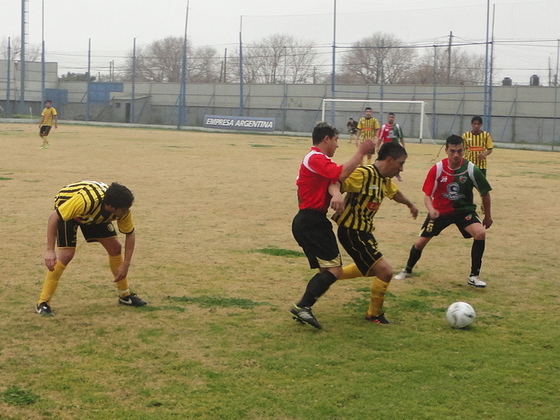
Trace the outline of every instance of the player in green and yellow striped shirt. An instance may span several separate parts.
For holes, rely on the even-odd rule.
[[[127,276],[135,246],[135,231],[130,208],[135,200],[132,192],[121,184],[113,183],[109,186],[103,183],[94,181],[81,181],[63,187],[55,198],[55,210],[49,218],[47,228],[47,250],[45,256],[45,264],[48,269],[36,310],[38,314],[53,316],[50,304],[64,270],[75,255],[78,228],[80,229],[87,242],[98,242],[108,251],[109,263],[117,288],[120,304],[131,306],[143,306],[147,303],[129,291]],[[125,250],[123,258],[121,245],[116,234],[112,221],[116,221],[119,231],[125,234]],[[55,252],[55,241],[58,247]]]

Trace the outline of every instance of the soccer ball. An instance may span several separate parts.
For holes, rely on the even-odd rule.
[[[450,325],[454,328],[464,328],[468,326],[473,323],[476,317],[476,314],[473,307],[469,303],[458,301],[460,302],[455,302],[448,307],[446,314],[446,318]]]

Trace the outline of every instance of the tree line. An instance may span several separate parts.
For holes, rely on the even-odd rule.
[[[378,32],[357,41],[347,47],[337,47],[336,83],[361,84],[427,84],[481,85],[484,81],[484,56],[469,53],[459,46],[429,49],[406,46],[403,41],[391,34]],[[244,44],[222,54],[212,47],[196,47],[187,41],[187,83],[239,83],[241,76],[246,84],[302,84],[329,83],[332,77],[331,52],[308,41],[304,41],[287,34],[275,34],[251,43]],[[122,69],[111,76],[113,80],[142,82],[177,83],[181,81],[184,43],[183,38],[170,36],[136,48],[136,52],[130,52]],[[82,79],[79,74],[68,73],[62,80]],[[7,52],[3,44],[0,51],[6,58]],[[19,49],[11,49],[16,59]],[[103,76],[98,79],[103,82]]]

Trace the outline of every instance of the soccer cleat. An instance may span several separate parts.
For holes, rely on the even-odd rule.
[[[322,327],[313,314],[311,308],[307,307],[298,307],[295,303],[291,309],[290,307],[290,313],[292,314],[292,318],[297,321],[303,324],[307,324],[312,326],[318,329],[322,329]]]
[[[479,288],[484,288],[486,287],[486,283],[484,281],[480,280],[479,276],[470,275],[468,279],[468,285],[473,286]]]
[[[133,293],[125,297],[119,297],[119,304],[136,307],[141,307],[147,305],[147,302],[144,301],[135,294]]]
[[[409,272],[405,269],[404,269],[393,277],[396,280],[403,280],[406,278],[407,278],[411,277],[411,273]]]
[[[383,312],[381,315],[377,316],[370,316],[366,311],[365,319],[370,322],[378,324],[390,324],[390,322],[385,318]]]
[[[54,316],[54,314],[51,309],[49,305],[45,302],[41,302],[41,303],[37,305],[35,309],[37,314],[39,314],[45,316]]]

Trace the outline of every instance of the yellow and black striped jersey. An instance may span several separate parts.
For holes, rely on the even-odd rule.
[[[104,183],[93,181],[82,181],[68,185],[61,189],[55,198],[55,209],[59,215],[64,221],[75,220],[83,224],[96,224],[107,223],[116,220],[120,232],[127,234],[132,232],[134,229],[133,219],[130,211],[125,215],[120,217],[113,214],[104,209],[103,200],[108,186]]]
[[[376,132],[380,127],[379,123],[377,119],[372,117],[370,118],[361,117],[359,121],[357,127],[360,131],[360,138],[364,140],[371,139],[373,140],[376,139]]]
[[[46,126],[52,126],[54,122],[53,117],[57,116],[57,112],[55,108],[53,107],[49,107],[51,108],[44,108],[41,114],[42,118],[42,120],[41,125]]]
[[[392,198],[397,194],[398,189],[391,179],[382,176],[374,165],[365,165],[357,168],[342,184],[342,191],[347,193],[345,199],[344,210],[340,213],[334,215],[333,220],[339,225],[352,229],[373,232],[375,228],[374,227],[373,219],[385,197]]]
[[[481,169],[487,169],[487,159],[482,159],[478,158],[478,154],[486,151],[489,149],[493,149],[493,141],[490,133],[483,131],[476,135],[475,135],[470,131],[463,133],[462,137],[465,145],[465,151],[464,158],[472,162]]]

